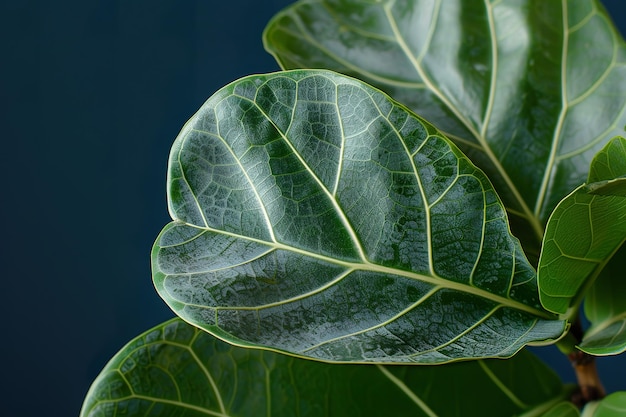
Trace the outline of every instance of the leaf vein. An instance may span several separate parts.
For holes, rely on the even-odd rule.
[[[394,375],[382,365],[376,365],[380,372],[386,377],[395,385],[425,413],[429,417],[438,417],[438,415],[414,392],[402,381]]]

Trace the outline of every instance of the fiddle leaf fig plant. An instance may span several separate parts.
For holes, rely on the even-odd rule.
[[[626,140],[622,137],[626,116],[626,45],[596,0],[544,1],[302,0],[276,15],[263,33],[264,44],[283,70],[240,78],[216,92],[183,127],[170,152],[167,181],[168,205],[172,220],[159,235],[152,250],[153,279],[157,292],[178,316],[132,340],[106,366],[87,394],[81,416],[294,416],[612,416],[626,410],[626,392],[605,393],[595,368],[594,355],[616,355],[626,350],[625,254],[626,226]],[[573,362],[579,384],[564,384],[549,367],[524,347],[554,344]]]

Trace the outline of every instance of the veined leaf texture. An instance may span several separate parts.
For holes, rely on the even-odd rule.
[[[598,0],[499,0],[493,1],[435,0],[380,0],[376,1],[336,0],[303,0],[279,13],[266,28],[264,39],[266,47],[283,68],[327,68],[354,76],[380,88],[446,133],[489,177],[506,205],[514,233],[520,238],[527,254],[533,263],[537,261],[545,223],[557,203],[585,180],[591,159],[611,137],[622,134],[626,121],[626,47]]]
[[[243,78],[214,94],[183,128],[170,155],[168,196],[173,222],[159,235],[153,251],[154,280],[159,293],[182,318],[237,345],[261,347],[325,361],[397,363],[438,363],[470,358],[511,356],[524,345],[558,337],[565,326],[543,310],[539,304],[535,271],[525,258],[518,240],[510,234],[505,209],[485,175],[433,126],[377,90],[357,80],[328,71],[300,70]]]
[[[540,416],[566,399],[573,389],[562,385],[557,375],[529,352],[524,350],[510,360],[481,360],[434,367],[372,365],[368,366],[331,365],[253,349],[242,349],[225,343],[179,319],[174,319],[156,327],[135,338],[108,363],[89,391],[80,417],[109,417],[127,415],[157,416],[170,415],[232,417],[294,417],[360,417],[390,415],[401,417],[424,417],[478,415],[489,417],[513,416],[525,412]],[[474,399],[483,395],[489,396],[489,406]],[[541,384],[535,383],[537,377],[541,378]],[[455,401],[450,401],[450,395],[455,395]]]

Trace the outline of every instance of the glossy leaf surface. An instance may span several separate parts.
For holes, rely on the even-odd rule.
[[[172,222],[162,231],[153,248],[153,275],[157,290],[174,311],[184,319],[235,344],[258,346],[327,361],[442,363],[464,358],[511,356],[525,344],[559,336],[565,326],[540,308],[534,271],[508,227],[505,211],[486,176],[432,126],[376,90],[357,80],[326,71],[307,70],[246,77],[217,92],[184,127],[173,146],[170,158],[168,193]]]
[[[567,397],[569,389],[564,387],[554,373],[530,353],[523,351],[510,360],[482,360],[433,367],[364,365],[333,365],[299,359],[266,351],[234,347],[176,318],[138,337],[121,350],[106,366],[92,386],[83,405],[81,417],[155,416],[288,417],[345,417],[389,416],[400,417],[449,417],[475,415],[486,417],[499,417],[517,415],[526,412],[536,415]]]
[[[588,187],[594,184],[604,184],[626,174],[626,139],[616,136],[592,161],[588,180],[589,184],[580,186],[557,206],[548,222],[538,269],[538,276],[541,300],[544,307],[553,312],[565,314],[570,308],[577,309],[585,288],[595,279],[626,238],[626,198],[615,194],[615,189],[598,193],[598,187]]]
[[[277,15],[267,27],[264,37],[266,48],[284,68],[328,68],[358,77],[380,88],[444,131],[493,181],[509,212],[514,232],[521,239],[527,253],[536,261],[545,222],[555,205],[573,189],[585,181],[592,156],[612,137],[621,133],[626,121],[626,50],[624,42],[596,0],[545,1],[536,0],[473,1],[391,0],[370,1],[344,0],[303,0]]]

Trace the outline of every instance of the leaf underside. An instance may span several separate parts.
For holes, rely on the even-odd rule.
[[[326,71],[305,70],[246,77],[217,92],[184,127],[172,148],[168,176],[168,199],[173,222],[164,228],[153,249],[153,278],[160,296],[184,319],[237,345],[262,347],[326,361],[438,363],[470,358],[511,356],[525,344],[558,337],[565,327],[540,308],[534,270],[524,256],[519,243],[509,232],[505,210],[488,180],[456,147],[429,124],[378,91],[357,80]]]
[[[622,132],[626,117],[626,45],[597,0],[546,1],[542,0],[463,1],[389,0],[366,2],[351,0],[303,0],[285,9],[270,22],[264,33],[264,45],[283,68],[325,68],[352,75],[380,88],[444,131],[489,176],[506,205],[515,235],[520,238],[528,256],[535,262],[538,256],[544,223],[561,198],[585,181],[590,160],[610,138]]]
[[[509,416],[546,409],[566,398],[569,391],[552,371],[529,352],[523,351],[510,360],[483,360],[433,367],[362,365],[332,365],[302,360],[266,351],[233,347],[177,318],[154,328],[130,342],[105,367],[90,389],[82,408],[81,417],[150,416],[178,415],[188,417],[203,416],[238,417],[288,416],[313,417],[421,416],[426,417],[479,415],[485,417]]]

